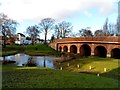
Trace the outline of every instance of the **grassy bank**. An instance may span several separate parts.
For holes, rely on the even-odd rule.
[[[0,55],[5,56],[9,55],[13,55],[19,52],[17,51],[12,51],[14,50],[10,51],[2,51],[1,50]]]
[[[63,63],[56,62],[56,64],[58,67],[62,67],[64,70],[74,72],[78,72],[91,73],[96,74],[107,75],[111,75],[111,77],[120,78],[120,71],[119,73],[120,69],[120,65],[119,62],[120,64],[120,59],[106,58],[95,57],[91,56],[92,57],[87,57],[74,60],[62,62]],[[106,67],[106,72],[105,70]]]
[[[38,44],[34,45],[24,46],[25,53],[26,53],[30,55],[59,55],[60,53],[56,51],[47,45],[41,44]]]
[[[2,68],[2,87],[3,89],[8,88],[118,88],[118,80],[103,77],[99,77],[95,75],[84,74],[80,73],[72,72],[66,72],[66,71],[43,68],[35,67],[19,67],[8,65],[3,65]]]
[[[25,45],[27,46],[20,45],[22,46],[16,45],[6,45],[6,48],[3,48],[2,52],[3,51],[2,55],[8,55],[13,54],[16,52],[14,51],[19,52],[23,52],[30,55],[59,55],[60,53],[51,48],[47,45],[41,44],[36,44],[34,45]]]

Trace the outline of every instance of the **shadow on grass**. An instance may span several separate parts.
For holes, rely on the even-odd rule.
[[[112,70],[108,72],[100,74],[101,78],[102,77],[110,78],[118,80],[118,85],[120,89],[120,67],[117,68]],[[79,72],[82,73],[94,75],[97,75],[97,73],[95,72]]]
[[[86,64],[93,63],[91,62],[98,61],[109,61],[113,59],[109,58],[102,58],[94,56],[82,57],[78,56],[80,55],[77,55],[73,56],[69,56],[71,57],[65,56],[64,56],[60,59],[62,60],[56,60],[55,63],[59,68],[62,67],[66,69],[69,67],[67,65],[69,62],[70,66],[72,65],[75,69],[77,66],[77,64],[79,64],[79,68],[80,68]],[[76,58],[76,56],[77,56],[77,57]],[[74,59],[74,57],[75,57],[75,58]],[[71,70],[70,69],[70,71],[71,71]]]
[[[115,79],[120,80],[120,67],[117,68],[112,70],[108,72],[101,74],[101,76],[102,76]]]
[[[100,76],[101,76],[109,78],[117,79],[118,80],[119,79],[120,81],[120,67],[119,66],[115,68],[116,67],[113,67],[116,65],[114,63],[117,63],[117,60],[116,59],[108,58],[103,58],[92,56],[88,57],[84,57],[77,59],[76,59],[69,61],[66,60],[66,61],[59,63],[57,63],[57,66],[60,67],[58,68],[63,67],[63,70],[74,72],[84,73],[88,74],[97,75],[99,72]],[[100,64],[98,67],[100,67],[97,69],[102,68],[104,68],[105,65],[108,65],[108,66],[105,66],[111,68],[111,69],[110,71],[102,73],[104,72],[102,70],[102,72],[98,70],[98,72],[96,71],[94,71],[94,68],[95,70],[97,66],[95,67],[91,67],[93,68],[90,70],[82,70],[81,68],[85,66],[83,65],[88,65],[86,64],[92,63],[93,66],[94,66],[94,64],[96,64],[91,62],[95,62],[93,61],[97,62],[98,60],[98,63],[103,62],[104,65],[104,60],[105,61],[109,61],[107,62],[105,62],[105,64],[103,67],[99,66],[103,64]],[[110,63],[112,63],[113,61],[113,65],[114,66],[111,66],[109,66]],[[77,68],[77,64],[79,64],[79,68]],[[68,62],[70,66],[69,67],[67,66]],[[113,70],[112,67],[114,68],[114,69]],[[91,71],[93,69],[92,73]],[[115,62],[114,61],[115,59]]]

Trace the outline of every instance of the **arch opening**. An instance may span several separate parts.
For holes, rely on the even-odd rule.
[[[62,47],[60,45],[59,49],[60,53],[62,51]]]
[[[97,56],[105,58],[107,55],[107,51],[105,47],[103,46],[97,46],[94,51],[94,55]]]
[[[64,46],[63,49],[64,52],[68,52],[68,47],[66,46]]]
[[[118,48],[114,48],[113,50],[112,48],[111,54],[111,58],[113,58],[120,59],[120,49]]]
[[[83,56],[90,56],[91,54],[91,49],[89,45],[85,44],[81,46],[80,49],[80,55]]]
[[[77,53],[77,47],[75,45],[71,45],[73,46],[70,46],[70,53]]]

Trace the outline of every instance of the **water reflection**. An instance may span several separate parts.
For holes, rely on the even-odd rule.
[[[36,66],[34,65],[41,67],[53,68],[57,68],[56,67],[53,63],[53,58],[48,56],[30,56],[23,53],[19,53],[15,55],[6,56],[4,57],[0,57],[0,60],[9,60],[16,61],[15,64],[15,65],[20,66]]]
[[[33,56],[30,56],[28,59],[27,67],[28,66],[38,66],[36,64],[36,60],[33,59]]]
[[[21,54],[17,54],[13,56],[15,59],[12,59],[16,61],[16,65],[19,66],[23,66],[27,64],[28,63],[28,59],[30,56],[22,53]],[[8,57],[9,57],[9,56],[8,55]]]

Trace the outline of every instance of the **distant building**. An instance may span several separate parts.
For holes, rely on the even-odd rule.
[[[0,36],[0,45],[3,44],[3,36]]]
[[[5,44],[12,45],[10,44],[14,44],[15,40],[15,38],[13,37],[9,37],[11,38],[6,37],[6,41]],[[4,36],[0,36],[0,45],[4,44],[4,38],[3,40]]]
[[[27,37],[23,34],[22,33],[18,33],[12,37],[6,37],[6,41],[5,44],[12,45],[12,44],[21,45],[27,45],[32,44],[32,42],[31,37]],[[44,42],[44,40],[42,39],[37,38],[36,40],[35,38],[35,44],[43,44]],[[4,44],[4,36],[0,35],[0,45]],[[49,43],[49,39],[47,42]]]
[[[15,38],[13,37],[9,37],[11,38],[7,38],[6,43],[6,44],[11,45],[15,43]]]
[[[37,38],[35,42],[37,43],[35,44],[43,44],[44,42],[44,40],[42,39]]]
[[[25,35],[21,33],[17,33],[16,37],[15,44],[19,44],[19,45],[24,43],[24,39],[25,41],[26,39]]]

